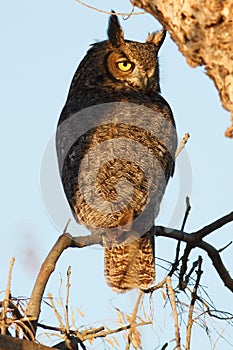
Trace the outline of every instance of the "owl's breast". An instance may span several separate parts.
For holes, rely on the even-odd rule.
[[[155,111],[142,105],[122,102],[117,102],[92,106],[75,114],[60,125],[57,138],[60,149],[60,169],[64,188],[70,204],[78,221],[86,226],[93,232],[101,232],[107,229],[112,231],[114,235],[130,230],[136,231],[141,235],[150,229],[158,212],[160,203],[173,167],[174,159],[174,149],[175,131],[171,122],[161,116],[157,115]]]

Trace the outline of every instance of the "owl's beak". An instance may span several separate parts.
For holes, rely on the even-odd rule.
[[[144,91],[147,91],[151,89],[152,87],[153,89],[154,84],[153,79],[146,74],[141,80],[141,84]]]
[[[148,88],[149,84],[149,79],[147,75],[145,75],[142,80],[143,91],[144,90],[146,90]]]
[[[150,86],[150,80],[146,73],[145,75],[138,76],[138,77],[131,80],[132,82],[133,80],[133,84],[135,87],[136,88],[141,90],[144,91],[148,90],[149,84]]]

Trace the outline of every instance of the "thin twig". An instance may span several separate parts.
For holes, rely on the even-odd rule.
[[[186,133],[183,138],[180,144],[175,153],[175,158],[177,157],[184,148],[190,136],[189,133]]]
[[[20,311],[16,305],[14,304],[12,300],[9,300],[8,305],[8,309],[12,314],[15,319],[21,319],[23,317]],[[0,308],[3,307],[4,301],[0,301]]]
[[[136,302],[130,321],[130,327],[128,337],[128,339],[125,350],[129,350],[131,342],[133,338],[133,336],[135,329],[135,323],[139,306],[142,298],[144,294],[142,290],[140,290],[139,295]]]
[[[10,260],[9,265],[9,269],[8,276],[7,285],[5,293],[5,298],[3,301],[2,305],[1,320],[1,334],[4,335],[7,333],[7,327],[5,323],[8,307],[10,299],[11,291],[10,293],[11,286],[11,282],[13,266],[14,266],[15,259],[13,256]]]
[[[65,309],[65,313],[66,329],[66,334],[68,335],[70,334],[69,317],[69,292],[71,284],[70,283],[71,267],[72,266],[69,266],[67,271],[67,275],[66,292],[66,296]]]
[[[191,300],[189,310],[187,327],[186,338],[186,345],[185,350],[190,350],[191,334],[192,326],[194,321],[193,318],[193,314],[195,302],[197,299],[197,292],[200,281],[201,276],[203,272],[201,269],[202,262],[202,258],[200,255],[198,259],[198,264],[197,277],[193,291],[191,295]]]
[[[164,287],[165,284],[167,280],[167,275],[165,278],[154,286],[149,288],[145,290],[142,291],[145,293],[152,293],[156,290]]]
[[[67,230],[69,225],[71,221],[71,218],[69,218],[63,230],[63,234],[67,234]]]
[[[184,276],[187,270],[188,265],[187,264],[189,256],[190,253],[192,249],[192,245],[188,244],[187,244],[185,248],[184,253],[181,260],[182,262],[182,263],[179,275],[179,289],[184,290],[186,288],[186,284],[184,282]]]
[[[83,336],[86,335],[92,335],[100,332],[104,330],[106,328],[103,326],[99,326],[101,327],[95,328],[90,329],[92,330],[86,329],[81,333],[78,333],[77,330],[74,330],[70,329],[70,334],[75,335]],[[64,328],[57,327],[44,324],[40,323],[38,323],[38,327],[49,330],[54,331],[60,332],[60,333],[64,332]]]
[[[196,299],[200,301],[206,309],[206,311],[204,311],[197,317],[199,317],[207,313],[210,316],[217,319],[222,320],[233,320],[233,314],[229,312],[215,309],[212,310],[208,304],[200,297],[197,294]],[[228,315],[230,316],[219,316],[215,314],[213,312]]]
[[[165,350],[167,348],[168,344],[169,343],[165,343],[162,347],[161,350]]]
[[[125,17],[128,16],[126,17],[133,15],[140,15],[145,14],[145,11],[136,12],[126,13],[122,13],[118,12],[120,13],[111,12],[99,9],[83,2],[80,0],[76,0],[78,3],[88,8],[98,12],[110,15],[125,16]]]
[[[187,195],[186,198],[186,209],[184,217],[181,228],[182,232],[184,230],[188,217],[191,209],[190,200],[190,199]]]
[[[229,247],[233,242],[231,240],[228,244],[223,247],[219,249],[218,250],[219,253],[223,252],[223,251]]]
[[[187,286],[189,282],[189,280],[193,272],[198,265],[198,263],[199,259],[196,261],[194,261],[192,266],[190,270],[187,274],[184,281],[184,285]]]
[[[82,339],[82,341],[89,339],[101,337],[105,337],[111,334],[112,334],[120,332],[127,330],[131,328],[131,327],[130,323],[129,325],[123,326],[116,329],[105,331],[97,333],[98,334],[84,336],[85,339]],[[137,327],[151,324],[151,321],[148,321],[144,322],[137,323],[133,326]]]
[[[180,334],[178,322],[178,316],[176,306],[175,295],[174,290],[171,283],[171,279],[169,275],[167,278],[167,282],[168,294],[170,299],[172,310],[174,320],[175,334],[176,345],[176,349],[180,350],[181,349],[180,344]]]
[[[206,236],[230,222],[233,221],[233,212],[232,212],[228,214],[210,224],[195,232],[196,238],[197,239],[202,239]]]
[[[48,293],[48,297],[49,299],[55,314],[59,323],[60,327],[60,329],[61,329],[64,334],[65,332],[65,327],[63,323],[62,318],[59,313],[57,309],[53,300],[52,294],[50,293]]]
[[[175,271],[176,271],[178,267],[180,262],[179,257],[181,242],[182,241],[178,241],[176,249],[176,254],[174,262],[172,265],[172,267],[168,275],[171,277]],[[184,218],[181,227],[181,231],[183,231],[185,227],[190,211],[191,210],[190,201],[189,197],[187,195],[186,200],[186,208]]]
[[[116,329],[104,331],[96,332],[96,333],[89,331],[91,332],[87,332],[86,330],[81,333],[80,333],[77,331],[73,332],[75,333],[71,332],[77,335],[77,338],[73,337],[71,339],[71,343],[76,340],[79,345],[80,343],[80,346],[85,345],[81,343],[85,341],[86,340],[92,340],[95,338],[103,338],[109,335],[124,331],[125,331],[131,328],[131,326],[129,323],[128,325],[120,327]],[[150,322],[142,322],[140,323],[136,323],[135,326],[136,327],[147,325],[152,323]],[[57,344],[57,345],[61,345],[65,343],[64,342]],[[55,347],[56,348],[56,344]]]

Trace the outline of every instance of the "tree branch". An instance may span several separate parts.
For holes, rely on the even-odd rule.
[[[222,259],[221,259],[219,251],[214,247],[208,243],[202,240],[202,238],[213,232],[229,222],[233,221],[233,212],[221,218],[206,226],[202,229],[192,233],[188,234],[182,231],[178,230],[174,230],[160,226],[154,226],[151,231],[152,236],[153,235],[176,239],[188,243],[190,251],[195,248],[200,248],[206,251],[212,262],[219,276],[224,283],[224,284],[229,290],[233,292],[233,280],[223,263]]]
[[[90,235],[86,236],[74,237],[67,233],[63,233],[58,239],[50,251],[48,255],[44,261],[41,267],[32,291],[29,303],[28,303],[26,311],[26,316],[30,321],[30,326],[35,334],[36,326],[40,312],[40,308],[42,299],[46,285],[50,276],[54,270],[57,262],[63,251],[69,247],[76,247],[80,248],[91,245],[96,244],[102,244],[102,239],[101,235]]]
[[[196,238],[197,239],[201,239],[208,235],[209,234],[220,228],[226,224],[232,221],[233,221],[233,212],[232,212],[228,214],[208,225],[198,231],[195,232]]]
[[[40,311],[41,303],[45,288],[49,278],[55,268],[57,262],[63,251],[69,247],[76,247],[81,248],[96,244],[102,244],[102,235],[93,235],[74,237],[67,233],[63,233],[58,239],[44,261],[37,277],[26,311],[26,315],[32,327],[33,332],[35,333]],[[233,292],[233,280],[224,265],[217,249],[202,240],[202,238],[233,220],[233,212],[225,216],[206,226],[202,229],[190,234],[184,232],[180,230],[171,229],[160,226],[154,226],[151,230],[151,235],[161,236],[188,243],[191,247],[192,250],[197,247],[206,251],[220,277],[227,288]]]

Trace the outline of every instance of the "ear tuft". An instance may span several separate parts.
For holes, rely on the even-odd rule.
[[[150,42],[154,44],[156,46],[157,50],[158,51],[163,43],[166,36],[166,30],[164,29],[160,30],[162,31],[157,31],[152,33],[148,35],[146,42]]]
[[[114,47],[118,47],[122,45],[124,42],[124,33],[119,23],[118,18],[116,15],[111,15],[109,21],[108,29],[107,32],[109,39],[111,43]],[[115,13],[114,11],[111,12]]]

